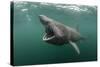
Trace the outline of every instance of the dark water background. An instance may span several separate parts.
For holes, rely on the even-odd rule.
[[[78,61],[89,61],[96,60],[97,58],[97,32],[96,28],[97,24],[97,7],[95,6],[77,5],[72,4],[70,5],[62,4],[58,4],[42,3],[24,2],[15,2],[14,5],[14,23],[13,21],[14,28],[14,32],[13,30],[14,36],[14,64],[17,65],[22,65],[39,64],[57,63],[58,63]],[[38,16],[42,14],[45,15],[58,21],[62,23],[71,27],[76,28],[77,24],[79,26],[79,30],[82,35],[87,38],[86,39],[77,43],[78,46],[80,50],[80,55],[78,55],[70,44],[65,44],[62,46],[56,46],[51,44],[45,43],[47,42],[42,41],[42,38],[44,34],[44,28],[41,24]]]

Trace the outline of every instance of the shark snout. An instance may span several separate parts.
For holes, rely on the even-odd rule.
[[[49,21],[49,18],[47,16],[43,15],[39,15],[39,18],[40,20],[43,25],[48,25]]]
[[[40,17],[43,16],[42,17],[46,15],[42,15],[43,14],[39,15]]]
[[[48,17],[44,15],[39,15],[39,17],[40,19],[45,21],[48,20]]]

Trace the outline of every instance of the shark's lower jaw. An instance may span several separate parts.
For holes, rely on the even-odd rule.
[[[55,35],[51,35],[53,36],[47,34],[47,32],[43,37],[43,41],[47,41],[51,40],[55,38]]]

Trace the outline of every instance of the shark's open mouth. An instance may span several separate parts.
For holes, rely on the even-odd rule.
[[[57,45],[62,45],[66,42],[63,40],[62,39],[62,38],[55,37],[57,36],[55,34],[52,28],[51,30],[49,26],[49,29],[46,29],[46,32],[43,37],[43,41],[45,41],[45,42]]]
[[[55,38],[55,37],[54,33],[52,29],[48,29],[43,37],[43,40],[46,41],[50,40],[54,38]]]

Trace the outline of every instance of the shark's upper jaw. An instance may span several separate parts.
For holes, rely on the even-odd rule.
[[[52,29],[48,29],[43,37],[43,40],[46,41],[50,40],[56,37],[55,36],[55,35]]]

